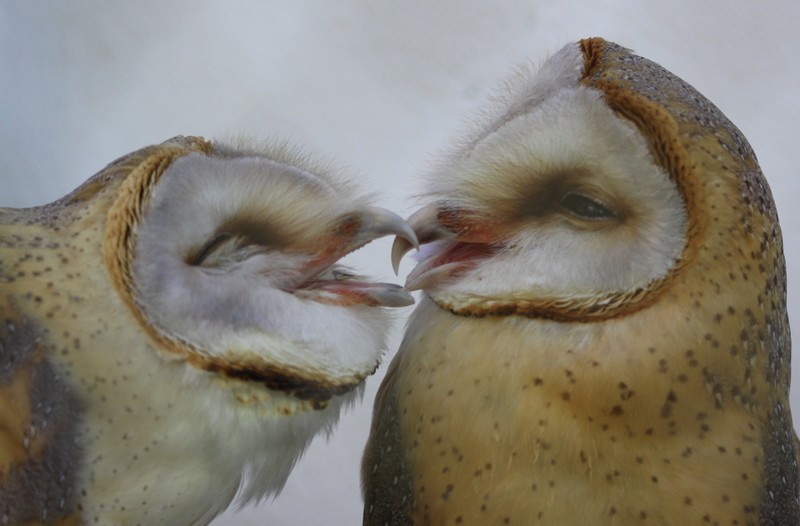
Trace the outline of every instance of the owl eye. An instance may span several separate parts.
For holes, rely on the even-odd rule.
[[[616,217],[616,214],[607,208],[607,207],[596,200],[584,194],[576,192],[569,192],[561,199],[560,203],[562,207],[571,213],[583,219],[596,220],[608,219]]]
[[[212,238],[198,251],[187,258],[187,264],[194,266],[202,266],[207,263],[207,260],[210,260],[214,254],[224,251],[230,243],[236,242],[235,236],[226,232],[222,232]]]

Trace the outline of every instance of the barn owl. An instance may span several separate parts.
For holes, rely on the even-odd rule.
[[[398,285],[369,282],[336,263],[341,257],[383,235],[399,235],[416,244],[414,233],[401,218],[362,199],[323,164],[311,162],[287,147],[235,147],[194,138],[177,138],[118,159],[67,196],[51,204],[31,209],[0,208],[0,524],[202,525],[226,508],[239,490],[243,503],[277,493],[313,435],[332,429],[342,408],[359,398],[363,381],[378,365],[389,318],[385,308],[412,304],[412,297]]]
[[[366,525],[520,524],[567,525],[800,524],[797,450],[788,401],[790,340],[785,303],[786,279],[779,224],[770,192],[748,142],[712,103],[661,66],[597,37],[564,46],[540,67],[519,69],[457,145],[433,169],[423,205],[409,220],[422,246],[418,264],[407,277],[407,288],[425,291],[378,393],[362,470]],[[395,264],[412,246],[400,238],[394,248]]]

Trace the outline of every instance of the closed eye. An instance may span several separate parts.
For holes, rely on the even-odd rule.
[[[227,244],[234,243],[238,243],[234,235],[223,231],[212,238],[196,252],[188,256],[186,260],[187,263],[192,266],[203,266],[212,255],[225,249]]]
[[[617,215],[602,203],[582,193],[576,192],[569,192],[562,197],[560,203],[561,207],[570,213],[583,219],[594,220],[599,220],[616,218]]]

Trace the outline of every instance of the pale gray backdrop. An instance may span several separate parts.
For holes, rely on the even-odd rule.
[[[789,274],[790,321],[800,331],[800,181],[797,162],[800,115],[798,62],[800,5],[796,0],[753,2],[749,0],[552,1],[526,0],[488,3],[469,0],[340,1],[198,1],[2,0],[0,12],[0,206],[32,206],[61,197],[117,156],[179,134],[197,134],[210,138],[243,134],[253,137],[279,136],[349,164],[366,189],[382,194],[381,204],[406,215],[415,205],[409,196],[419,188],[417,175],[498,80],[518,62],[539,61],[568,41],[599,35],[631,48],[683,77],[718,105],[748,137],[773,188],[783,227]],[[267,524],[318,525],[360,524],[359,460],[367,434],[371,404],[385,367],[369,380],[363,405],[345,415],[330,440],[319,437],[297,467],[277,500],[218,518],[214,526]],[[348,262],[372,275],[399,281],[412,265],[406,260],[399,279],[392,276],[386,239],[357,252]],[[386,360],[395,352],[407,311],[400,311]],[[796,416],[800,407],[800,390],[792,389]]]

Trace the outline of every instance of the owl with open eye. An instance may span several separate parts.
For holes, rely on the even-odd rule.
[[[226,508],[238,492],[243,503],[276,494],[313,436],[332,430],[341,409],[360,398],[364,380],[378,365],[389,320],[386,308],[412,304],[412,297],[398,285],[366,281],[338,263],[339,259],[382,235],[398,235],[416,244],[414,233],[400,217],[371,205],[330,169],[282,146],[248,147],[212,143],[199,138],[177,138],[118,159],[67,196],[51,204],[29,209],[0,209],[0,524],[203,525]]]
[[[364,523],[368,525],[611,525],[656,524],[779,525],[800,524],[798,449],[788,401],[791,344],[786,309],[786,276],[780,229],[771,194],[748,142],[728,119],[695,89],[660,66],[613,43],[594,38],[567,45],[537,69],[521,68],[449,153],[433,168],[422,206],[409,220],[422,246],[417,266],[407,277],[407,287],[424,293],[379,391],[363,463]],[[412,244],[398,238],[394,248],[395,266]]]

